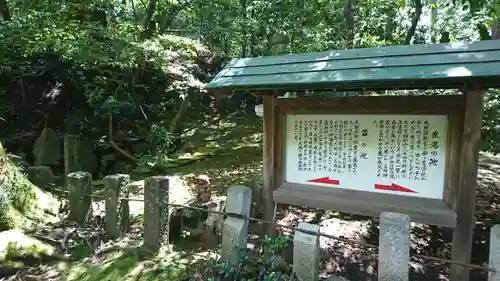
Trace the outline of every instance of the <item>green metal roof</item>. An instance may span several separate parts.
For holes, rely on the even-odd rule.
[[[327,90],[336,89],[341,90],[405,88],[453,88],[460,87],[468,83],[478,84],[487,87],[500,87],[500,39],[469,43],[390,46],[386,47],[344,50],[262,57],[233,59],[228,64],[207,86],[208,90],[225,90],[242,89],[259,91],[272,90],[297,90],[306,89]]]

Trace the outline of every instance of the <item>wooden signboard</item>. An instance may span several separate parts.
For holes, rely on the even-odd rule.
[[[456,202],[459,160],[459,149],[465,99],[459,95],[435,97],[422,96],[414,97],[374,97],[324,98],[274,99],[275,125],[279,130],[274,140],[274,177],[276,189],[272,195],[275,202],[319,208],[377,217],[382,211],[392,211],[410,214],[413,221],[452,227],[456,225]]]

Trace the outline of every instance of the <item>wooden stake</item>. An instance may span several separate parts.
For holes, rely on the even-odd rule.
[[[275,188],[274,173],[274,153],[275,127],[274,96],[270,95],[263,96],[263,100],[264,133],[263,140],[263,177],[264,181],[263,186],[264,190],[263,194],[264,212],[264,219],[270,221],[274,218],[273,201],[273,192]],[[274,223],[267,226],[266,234],[270,235],[274,235],[275,231]]]

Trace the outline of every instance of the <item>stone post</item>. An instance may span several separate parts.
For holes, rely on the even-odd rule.
[[[119,174],[115,175],[109,175],[104,178],[105,182],[105,227],[106,233],[110,238],[115,239],[121,236],[123,229],[119,229],[120,215],[122,222],[125,218],[128,222],[128,213],[127,218],[123,217],[123,213],[119,214],[121,208],[123,208],[123,201],[121,202],[122,206],[119,208],[118,203],[118,199],[122,191],[128,189],[128,185],[130,181],[130,176],[123,174]],[[127,202],[126,202],[128,207],[128,200]]]
[[[294,271],[300,281],[315,281],[319,280],[319,255],[320,249],[319,240],[319,236],[296,231],[294,236],[293,265]],[[304,222],[300,222],[297,228],[317,233],[319,233],[320,229],[319,225],[310,224]]]
[[[119,226],[122,233],[126,233],[129,232],[130,226],[130,201],[122,198],[129,198],[130,194],[130,190],[131,186],[130,181],[130,176],[126,175],[128,177],[126,181],[127,183],[122,186],[120,190],[121,203],[120,207],[119,220]]]
[[[53,186],[55,183],[55,177],[50,167],[46,166],[31,166],[26,169],[28,180],[38,187],[45,188]]]
[[[488,277],[488,281],[500,281],[500,225],[494,225],[490,230],[490,236],[489,259],[489,268],[494,269],[496,272],[490,271]]]
[[[228,261],[230,264],[234,265],[238,263],[240,251],[246,249],[247,247],[248,227],[249,221],[245,219],[228,216],[224,222],[222,236],[222,241],[221,258]],[[248,217],[250,213],[252,191],[249,187],[238,185],[233,185],[228,190],[227,201],[225,211],[227,213],[232,213],[242,215]]]
[[[169,228],[169,223],[168,208],[165,202],[169,202],[169,179],[165,176],[156,176],[154,177],[149,177],[145,179],[144,196],[144,245],[154,251],[158,251],[164,242],[167,246],[169,242],[168,234],[169,234],[168,226]]]
[[[92,177],[88,172],[75,172],[68,175],[69,198],[70,212],[69,216],[70,220],[74,221],[80,224],[84,224],[86,222],[88,213],[91,212],[91,205],[92,201],[91,197],[92,191]]]
[[[405,281],[409,280],[410,235],[410,218],[408,215],[389,212],[383,212],[380,219],[379,234],[379,252],[378,275],[378,281]]]
[[[69,175],[71,173],[81,170],[79,150],[80,140],[79,136],[66,134],[64,137],[64,159],[65,175]],[[68,178],[66,178],[64,183],[68,183]]]

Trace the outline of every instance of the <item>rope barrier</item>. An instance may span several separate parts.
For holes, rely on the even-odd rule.
[[[178,208],[185,208],[195,210],[237,218],[260,223],[265,224],[273,224],[277,227],[291,230],[295,232],[301,232],[307,234],[328,238],[334,240],[345,242],[350,244],[362,246],[368,248],[378,248],[377,245],[372,244],[361,241],[350,239],[344,237],[331,235],[323,232],[316,232],[287,225],[250,217],[235,213],[230,213],[202,208],[194,206],[183,205],[165,202],[161,202],[165,205]],[[412,254],[411,257],[435,262],[459,265],[464,267],[486,271],[496,272],[495,270],[486,266],[464,263],[448,259],[418,254]],[[143,202],[146,200],[139,198],[129,198],[119,197],[118,200],[122,200],[139,202]],[[89,196],[93,198],[105,199],[105,196],[101,195],[91,195]],[[68,191],[57,189],[52,189],[68,194]]]

